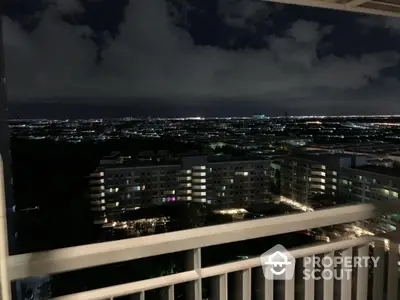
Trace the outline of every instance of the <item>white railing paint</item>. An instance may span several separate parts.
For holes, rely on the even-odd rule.
[[[11,300],[11,291],[9,275],[9,254],[8,239],[6,209],[4,178],[3,165],[3,161],[0,155],[0,295],[2,300]],[[1,15],[0,17],[0,23],[1,21]]]
[[[155,235],[102,243],[59,249],[49,251],[10,256],[8,267],[10,280],[18,279],[33,276],[58,273],[142,258],[227,243],[299,231],[311,228],[316,228],[338,224],[348,223],[375,217],[376,213],[373,205],[363,204],[321,210],[313,212],[299,213],[276,217],[206,227]]]
[[[261,259],[258,257],[248,259],[230,263],[189,271],[179,273],[156,278],[99,289],[74,294],[55,298],[58,300],[82,300],[105,299],[126,295],[138,293],[163,287],[169,287],[178,284],[192,281],[194,282],[206,278],[215,277],[220,281],[219,290],[219,294],[223,296],[226,295],[226,275],[230,273],[239,272],[245,274],[240,274],[243,279],[241,289],[245,291],[247,295],[250,291],[249,270],[261,266]],[[335,251],[345,249],[347,254],[352,255],[350,250],[361,246],[360,251],[364,254],[369,244],[377,240],[372,237],[367,236],[352,240],[346,240],[298,248],[290,251],[295,258],[299,258],[321,254],[330,255]],[[357,295],[362,296],[366,294],[368,284],[365,280],[365,272],[358,272]],[[333,299],[333,280],[326,280],[324,283],[324,299]],[[294,295],[293,293],[294,289],[293,282],[285,285],[285,299],[293,299]],[[347,300],[351,298],[343,297],[342,300]],[[373,287],[379,291],[380,286]],[[266,285],[271,285],[267,280]]]
[[[261,267],[261,261],[259,257],[203,268],[201,266],[201,249],[210,246],[293,232],[302,230],[352,222],[376,217],[377,213],[374,206],[365,204],[338,207],[311,212],[301,213],[249,221],[219,225],[117,241],[18,255],[8,256],[7,235],[5,219],[4,192],[0,159],[0,199],[2,206],[0,210],[0,266],[1,300],[10,300],[10,280],[22,279],[28,277],[59,273],[175,252],[187,251],[188,255],[189,270],[185,272],[77,293],[56,298],[60,300],[79,300],[112,299],[119,296],[137,294],[140,300],[145,300],[145,292],[163,287],[164,299],[173,300],[175,296],[174,285],[191,282],[190,289],[190,299],[202,300],[202,279],[209,278],[214,279],[214,294],[218,300],[227,300],[228,293],[227,284],[227,274],[234,273],[238,281],[236,293],[241,300],[250,300],[251,294],[252,269]],[[291,250],[292,254],[296,259],[320,254],[333,255],[335,250],[342,250],[350,256],[352,248],[362,247],[358,250],[365,254],[369,244],[375,241],[374,237],[369,236],[355,239],[311,245]],[[397,294],[397,271],[393,268],[388,269],[388,296],[392,297]],[[361,300],[366,294],[367,285],[366,274],[365,270],[358,273],[357,298]],[[294,296],[296,277],[284,284],[284,300],[293,300]],[[263,295],[265,300],[273,299],[274,293],[272,281],[263,280]],[[376,277],[373,284],[374,292],[374,300],[382,299],[383,281]],[[333,281],[324,281],[324,299],[333,299]],[[398,253],[398,245],[391,245],[389,260],[397,265]],[[311,295],[315,285],[313,280],[305,284],[305,295]],[[343,293],[342,300],[350,300],[347,291],[351,286],[342,282]],[[375,246],[374,253],[381,255],[385,254]],[[373,272],[383,271],[383,267]]]
[[[305,229],[321,227],[352,222],[375,217],[376,213],[374,206],[364,204],[340,207],[311,212],[293,214],[277,217],[213,226],[137,238],[54,250],[49,251],[11,256],[8,259],[8,278],[12,280],[33,276],[45,275],[69,271],[163,254],[189,250],[189,262],[191,270],[175,274],[63,296],[56,299],[75,300],[112,299],[119,296],[134,294],[139,294],[141,298],[145,298],[144,292],[164,287],[168,300],[174,300],[174,285],[183,283],[191,282],[192,300],[202,300],[201,289],[202,279],[214,277],[218,282],[218,299],[227,299],[227,273],[237,273],[238,279],[242,284],[238,287],[237,293],[241,295],[241,299],[248,299],[251,292],[251,270],[262,265],[259,257],[203,268],[201,266],[201,248],[209,246],[298,231]],[[369,236],[350,240],[316,244],[292,250],[292,254],[296,259],[314,255],[332,253],[337,250],[349,249],[370,244],[375,239]],[[290,300],[294,297],[295,279],[285,284],[285,299]],[[326,299],[333,299],[329,296],[333,291],[333,282],[324,282]],[[270,282],[264,282],[265,299],[271,298],[273,293]],[[307,282],[305,292],[310,294],[315,283]],[[360,295],[366,292],[360,290]],[[392,271],[391,276],[396,276]]]

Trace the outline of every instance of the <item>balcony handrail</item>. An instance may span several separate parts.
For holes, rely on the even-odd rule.
[[[222,244],[276,235],[314,228],[347,223],[372,218],[376,216],[375,206],[368,204],[360,204],[319,210],[312,212],[297,213],[281,216],[205,227],[135,238],[66,248],[47,251],[10,256],[8,260],[8,274],[9,280],[21,279],[32,276],[38,276],[65,272],[126,261],[165,254]]]
[[[107,287],[78,293],[58,297],[53,299],[60,300],[81,300],[104,299],[112,299],[117,296],[121,296],[138,293],[149,290],[152,290],[164,287],[202,279],[253,268],[261,266],[261,261],[260,257],[255,257],[247,259],[218,265],[204,268],[197,270],[188,271],[134,282]],[[366,236],[355,239],[344,240],[328,243],[317,243],[293,249],[290,250],[294,258],[299,258],[316,255],[349,248],[361,246],[369,243],[375,240],[373,236]]]
[[[11,295],[10,280],[8,276],[9,252],[8,238],[7,223],[7,215],[5,191],[4,169],[4,165],[3,160],[0,153],[0,299],[6,300],[11,299]],[[2,42],[2,20],[0,14],[0,43]],[[0,55],[0,65],[3,63],[2,58]],[[0,44],[0,48],[3,47]],[[0,49],[1,53],[2,49]]]

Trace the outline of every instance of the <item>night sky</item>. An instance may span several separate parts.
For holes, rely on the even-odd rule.
[[[11,113],[22,117],[73,116],[94,117],[159,115],[165,116],[200,115],[207,116],[247,115],[255,113],[270,115],[283,115],[286,111],[291,115],[400,113],[399,55],[400,43],[400,20],[389,18],[247,0],[62,0],[56,1],[42,0],[8,1],[4,26],[9,97]]]

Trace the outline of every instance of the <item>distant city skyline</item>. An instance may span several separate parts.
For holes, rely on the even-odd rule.
[[[319,114],[311,115],[266,115],[262,118],[257,116],[260,114],[254,114],[252,115],[243,115],[221,116],[208,116],[194,115],[172,116],[156,116],[158,115],[138,116],[126,115],[106,117],[102,116],[98,117],[82,117],[78,116],[69,118],[64,115],[60,117],[23,117],[20,115],[8,118],[8,121],[29,120],[57,120],[61,121],[66,120],[91,120],[110,119],[121,120],[126,119],[141,120],[145,120],[149,118],[153,119],[170,120],[183,120],[181,119],[192,120],[223,119],[253,119],[266,120],[283,119],[287,118],[292,119],[324,119],[328,120],[333,119],[350,119],[369,118],[373,119],[388,118],[400,118],[400,115],[394,114],[365,114],[359,115],[355,114],[329,115],[317,115]]]
[[[9,102],[8,118],[46,118],[66,119],[83,118],[85,119],[96,118],[151,117],[157,118],[192,117],[249,117],[255,115],[264,115],[267,117],[284,117],[286,112],[291,116],[349,116],[354,115],[358,116],[369,115],[373,116],[382,115],[389,115],[393,116],[397,115],[395,111],[382,107],[373,110],[366,107],[355,108],[347,111],[343,110],[328,110],[314,112],[307,107],[287,111],[282,108],[278,107],[267,109],[264,104],[260,103],[256,105],[249,105],[245,103],[232,103],[228,105],[221,103],[217,103],[207,106],[196,105],[188,106],[170,105],[159,100],[158,104],[150,105],[145,103],[113,105],[109,104],[63,103],[53,103],[33,102],[21,103]]]

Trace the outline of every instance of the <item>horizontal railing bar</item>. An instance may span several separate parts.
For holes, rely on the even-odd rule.
[[[103,288],[93,290],[79,293],[73,294],[57,297],[51,299],[64,300],[88,300],[107,299],[115,297],[139,293],[144,291],[157,289],[159,288],[166,287],[182,283],[193,281],[199,279],[199,275],[196,271],[192,270],[193,271],[188,271],[160,277],[124,284]]]
[[[233,262],[214,266],[204,268],[200,270],[201,276],[201,278],[207,278],[228,273],[230,273],[242,270],[249,269],[261,266],[261,261],[260,257],[254,257],[256,258],[252,258]]]
[[[349,248],[352,247],[356,247],[370,243],[376,240],[373,236],[364,236],[354,239],[348,239],[336,241],[333,242],[314,245],[298,248],[291,250],[291,254],[292,254],[294,258],[299,258],[316,255]]]
[[[148,257],[215,245],[276,235],[308,229],[352,222],[376,217],[376,211],[374,205],[362,204],[320,210],[312,212],[307,212],[262,219],[199,228],[116,241],[94,244],[12,256],[9,259],[9,278],[13,280],[33,276],[38,276],[64,272]]]
[[[143,291],[152,290],[159,288],[183,283],[196,280],[230,273],[242,270],[250,269],[261,266],[261,261],[260,257],[247,259],[205,268],[198,271],[189,271],[135,282],[98,289],[54,298],[58,300],[93,300],[109,298],[133,294]],[[343,240],[329,243],[319,244],[315,244],[294,249],[290,251],[295,258],[299,258],[309,256],[345,249],[349,247],[355,247],[367,244],[373,241],[373,237],[368,236],[350,240]]]
[[[318,244],[313,244],[308,246],[304,246],[300,248],[291,249],[290,252],[294,258],[299,258],[321,254],[353,247],[364,245],[374,241],[373,237],[369,236],[364,236],[356,239],[342,240],[328,243]],[[235,272],[241,270],[258,267],[261,266],[261,261],[260,257],[252,258],[233,262],[204,268],[201,271],[201,277],[204,278]],[[266,252],[269,249],[265,249]]]

